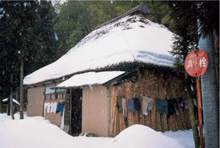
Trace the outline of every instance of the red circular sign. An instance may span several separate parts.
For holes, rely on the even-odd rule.
[[[208,62],[208,57],[206,53],[204,51],[196,49],[196,50],[191,51],[187,56],[185,60],[184,67],[186,71],[189,75],[193,77],[197,77],[203,75],[206,71],[208,67],[209,61]]]

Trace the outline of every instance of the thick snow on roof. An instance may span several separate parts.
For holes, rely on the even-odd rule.
[[[75,87],[89,85],[99,85],[103,84],[116,77],[124,73],[123,71],[110,71],[108,72],[91,72],[80,74],[78,74],[73,76],[69,79],[63,82],[56,86],[56,87],[60,88]]]
[[[151,64],[162,66],[166,66],[173,67],[174,57],[168,52],[172,50],[173,40],[174,34],[165,27],[156,23],[154,23],[147,19],[136,15],[133,16],[127,16],[115,22],[109,24],[98,29],[93,31],[79,42],[76,46],[71,49],[63,56],[59,59],[53,63],[44,67],[25,77],[24,84],[28,85],[52,79],[63,77],[63,76],[86,70],[93,69],[102,68],[114,64],[118,64],[122,62],[134,62],[136,61]]]

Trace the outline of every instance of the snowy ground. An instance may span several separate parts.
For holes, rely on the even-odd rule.
[[[16,120],[11,120],[11,118],[5,114],[0,114],[0,147],[3,148],[72,148],[124,148],[122,147],[131,148],[186,148],[190,148],[194,147],[192,132],[191,130],[182,131],[174,132],[164,132],[166,133],[157,132],[145,126],[139,125],[135,125],[130,127],[123,131],[117,136],[114,138],[104,138],[82,137],[84,136],[74,137],[70,136],[54,125],[50,124],[50,122],[46,120],[42,117],[27,117],[23,120],[19,120],[19,116],[17,113],[15,116]]]

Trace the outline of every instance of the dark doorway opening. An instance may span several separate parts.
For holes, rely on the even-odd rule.
[[[75,89],[71,89],[71,96],[70,100],[71,98],[70,104],[72,104],[71,108],[70,106],[71,112],[71,124],[70,129],[71,127],[70,131],[71,129],[71,135],[79,135],[81,133],[82,125],[82,89],[80,88],[73,88]]]

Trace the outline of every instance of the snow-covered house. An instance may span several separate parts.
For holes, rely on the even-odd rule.
[[[146,5],[141,4],[122,15],[99,26],[93,31],[81,40],[76,46],[71,49],[63,56],[55,62],[40,69],[25,77],[24,82],[28,90],[28,102],[27,111],[29,116],[41,115],[48,119],[53,123],[57,125],[68,129],[70,133],[80,132],[85,133],[89,132],[101,136],[114,136],[127,127],[137,123],[149,126],[156,130],[161,131],[185,129],[190,128],[190,124],[186,101],[186,94],[182,81],[183,75],[173,72],[173,66],[175,58],[171,54],[174,38],[174,34],[168,30],[165,26],[155,23],[147,19],[149,11]],[[167,100],[174,102],[172,108],[158,104],[162,103],[168,104]],[[146,98],[151,101],[146,102]]]

